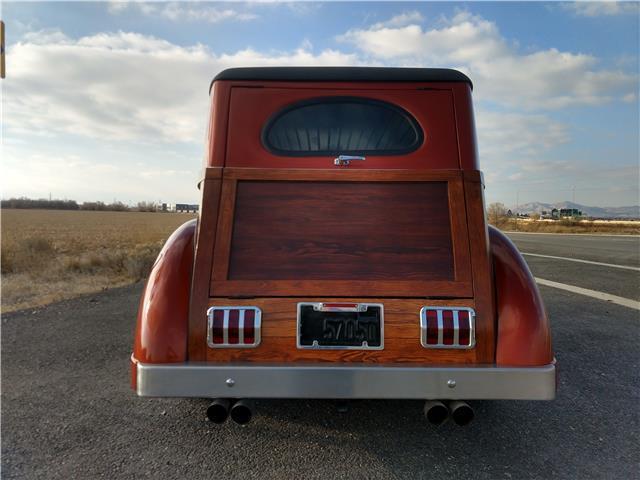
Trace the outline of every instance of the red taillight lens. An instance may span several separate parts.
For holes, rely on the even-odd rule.
[[[254,330],[255,310],[246,310],[244,313],[244,343],[253,344],[254,342]]]
[[[445,348],[462,349],[471,348],[475,345],[474,328],[475,313],[472,309],[464,307],[423,307],[420,313],[421,335],[421,343],[426,348]]]
[[[222,310],[216,310],[213,315],[212,335],[213,339],[213,343],[220,344],[224,343],[223,334],[223,325],[225,312]]]
[[[470,316],[468,311],[458,311],[459,331],[459,345],[470,345],[470,335],[471,331],[470,320]]]
[[[239,348],[256,347],[260,342],[261,312],[259,308],[255,307],[217,307],[211,307],[208,311],[208,334],[207,338],[209,347],[214,348]]]
[[[426,312],[427,326],[427,343],[431,345],[436,345],[438,342],[438,318],[437,311],[433,310],[429,310]]]

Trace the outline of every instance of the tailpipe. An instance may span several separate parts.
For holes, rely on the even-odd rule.
[[[231,419],[238,424],[243,425],[249,423],[252,417],[252,406],[250,401],[244,400],[239,400],[234,403],[229,412]]]
[[[443,402],[435,400],[425,401],[424,410],[424,414],[427,419],[431,424],[436,425],[440,425],[444,423],[448,419],[449,415],[449,410]]]
[[[223,424],[227,419],[229,414],[230,402],[228,399],[219,399],[214,400],[207,409],[207,416],[210,421],[217,424]]]
[[[451,416],[453,420],[457,425],[464,426],[469,424],[473,420],[474,416],[474,411],[470,405],[463,401],[453,401],[449,403],[449,408]]]

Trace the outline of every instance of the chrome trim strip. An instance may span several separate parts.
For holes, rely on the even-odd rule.
[[[297,305],[296,341],[297,349],[331,350],[384,350],[384,306],[380,303],[358,303],[355,309],[347,311],[356,311],[361,312],[366,311],[368,307],[372,306],[376,307],[380,307],[380,346],[372,347],[365,342],[360,346],[322,346],[317,344],[315,341],[313,345],[301,345],[300,340],[301,328],[300,319],[302,306],[313,306],[314,310],[325,311],[323,309],[325,304],[321,302],[299,302]],[[344,311],[342,310],[325,310],[328,311]]]
[[[359,303],[353,304],[347,303],[341,304],[337,302],[332,302],[328,303],[322,303],[314,304],[314,310],[318,311],[329,312],[363,312],[367,311],[368,304]],[[348,305],[355,305],[353,306],[346,306]]]
[[[229,311],[227,308],[225,311],[224,309],[223,326],[223,344],[229,344],[228,334],[229,322]]]
[[[195,364],[145,364],[137,363],[137,392],[139,396],[212,398],[223,397],[246,398],[319,398],[418,399],[488,399],[553,400],[556,392],[556,370],[555,363],[539,367],[498,367],[492,366],[458,367],[443,366],[435,367],[410,367],[398,365],[381,366],[358,364],[328,366],[324,364]],[[228,379],[233,379],[230,387]]]
[[[454,309],[453,314],[453,326],[454,324],[453,345],[456,346],[460,346],[459,343],[459,311]]]
[[[475,312],[473,308],[460,306],[423,306],[420,311],[420,323],[421,333],[420,340],[423,347],[429,349],[470,349],[474,348],[476,343],[475,334]],[[442,310],[454,310],[454,345],[447,345],[443,344],[443,317]],[[438,344],[427,344],[427,321],[426,314],[427,310],[436,310],[438,321]],[[469,314],[470,332],[469,330],[470,345],[459,345],[459,319],[457,313],[459,311],[467,311]]]
[[[209,348],[255,348],[261,343],[261,311],[258,307],[242,305],[243,306],[216,306],[210,307],[207,311],[207,344]],[[239,310],[239,344],[228,344],[229,310]],[[250,344],[243,344],[244,338],[244,313],[248,310],[254,310],[254,342]],[[223,325],[223,343],[213,343],[213,317],[216,310],[224,310]]]

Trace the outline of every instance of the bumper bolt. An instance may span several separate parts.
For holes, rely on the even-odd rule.
[[[447,384],[449,388],[455,388],[456,386],[456,381],[452,379],[451,379],[447,381]]]
[[[235,384],[235,380],[231,378],[227,378],[225,382],[228,387],[233,387]]]

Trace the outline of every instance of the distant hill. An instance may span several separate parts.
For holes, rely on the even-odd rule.
[[[575,203],[568,201],[553,203],[533,202],[520,205],[516,208],[515,206],[508,207],[514,212],[525,214],[540,213],[544,210],[549,212],[554,208],[560,209],[563,208],[574,208],[580,210],[585,216],[597,218],[614,218],[635,219],[640,218],[640,205],[615,207],[604,207],[588,206]]]

